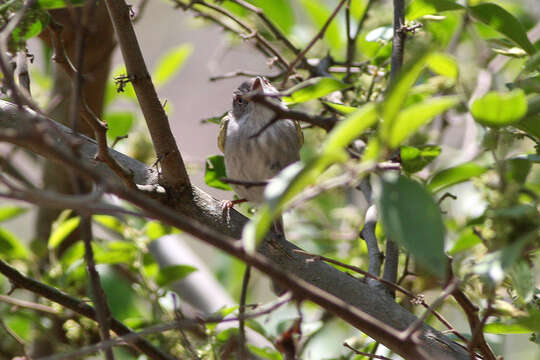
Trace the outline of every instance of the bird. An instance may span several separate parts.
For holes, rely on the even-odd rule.
[[[230,183],[232,188],[241,200],[224,202],[224,208],[231,208],[235,203],[246,201],[256,204],[264,202],[264,186],[250,186],[250,183],[263,182],[271,179],[287,166],[300,160],[300,150],[304,141],[302,130],[298,122],[290,119],[280,119],[276,120],[274,111],[270,109],[263,103],[251,100],[248,95],[257,94],[265,94],[266,100],[287,110],[286,105],[281,101],[279,92],[265,77],[257,76],[244,82],[233,92],[232,109],[222,120],[218,137],[218,146],[223,153],[227,177],[247,184]],[[273,223],[276,231],[283,233],[282,220],[278,219]]]

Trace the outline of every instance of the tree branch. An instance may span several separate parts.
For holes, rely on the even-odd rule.
[[[105,0],[106,5],[123,55],[129,77],[132,83],[143,114],[145,118],[157,157],[161,165],[162,177],[160,183],[172,192],[173,197],[190,187],[190,181],[183,160],[171,131],[169,121],[157,94],[149,74],[132,25],[128,7],[124,0]]]
[[[95,142],[86,138],[79,148],[83,161],[73,156],[66,144],[57,141],[58,133],[43,124],[53,125],[58,130],[70,132],[63,127],[31,111],[18,111],[16,106],[0,101],[0,140],[15,143],[70,167],[92,180],[103,184],[106,190],[137,206],[148,216],[182,229],[193,236],[246,262],[269,276],[301,297],[309,299],[335,314],[399,354],[417,359],[435,358],[440,359],[467,359],[469,354],[459,346],[426,324],[422,324],[422,334],[417,341],[403,342],[399,333],[415,321],[416,317],[384,294],[324,263],[318,262],[306,262],[306,256],[293,253],[296,247],[277,234],[269,233],[256,254],[247,253],[236,239],[241,238],[242,229],[247,219],[232,209],[227,216],[223,215],[221,203],[194,187],[192,193],[169,205],[174,206],[174,211],[137,192],[125,187],[106,165],[92,160],[96,150]],[[153,170],[111,149],[111,156],[133,171],[135,181],[142,185],[154,185],[158,182]],[[35,124],[41,124],[42,133],[35,134]]]

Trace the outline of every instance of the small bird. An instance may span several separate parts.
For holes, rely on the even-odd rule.
[[[267,100],[284,108],[288,108],[280,100],[278,91],[265,77],[259,76],[242,83],[233,93],[232,111],[223,118],[218,138],[218,146],[224,154],[227,176],[231,179],[248,182],[259,182],[269,180],[290,164],[299,160],[299,151],[303,143],[303,134],[297,121],[288,119],[280,119],[269,125],[274,120],[275,112],[263,104],[248,100],[246,94],[260,93],[265,95]],[[240,198],[255,203],[261,203],[264,199],[264,187],[234,184],[230,185]],[[280,219],[275,225],[277,231],[284,233]],[[228,202],[225,206],[230,208],[235,202]],[[269,126],[262,131],[264,126]]]

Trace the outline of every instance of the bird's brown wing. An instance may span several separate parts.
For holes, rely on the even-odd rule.
[[[230,117],[230,114],[227,114],[226,116],[222,118],[220,124],[220,128],[218,136],[218,146],[222,153],[225,153],[225,147],[227,132],[227,128]]]

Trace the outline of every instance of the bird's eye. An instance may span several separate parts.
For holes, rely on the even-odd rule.
[[[242,105],[246,104],[246,100],[244,99],[239,95],[235,95],[234,98],[234,100],[235,104]]]

